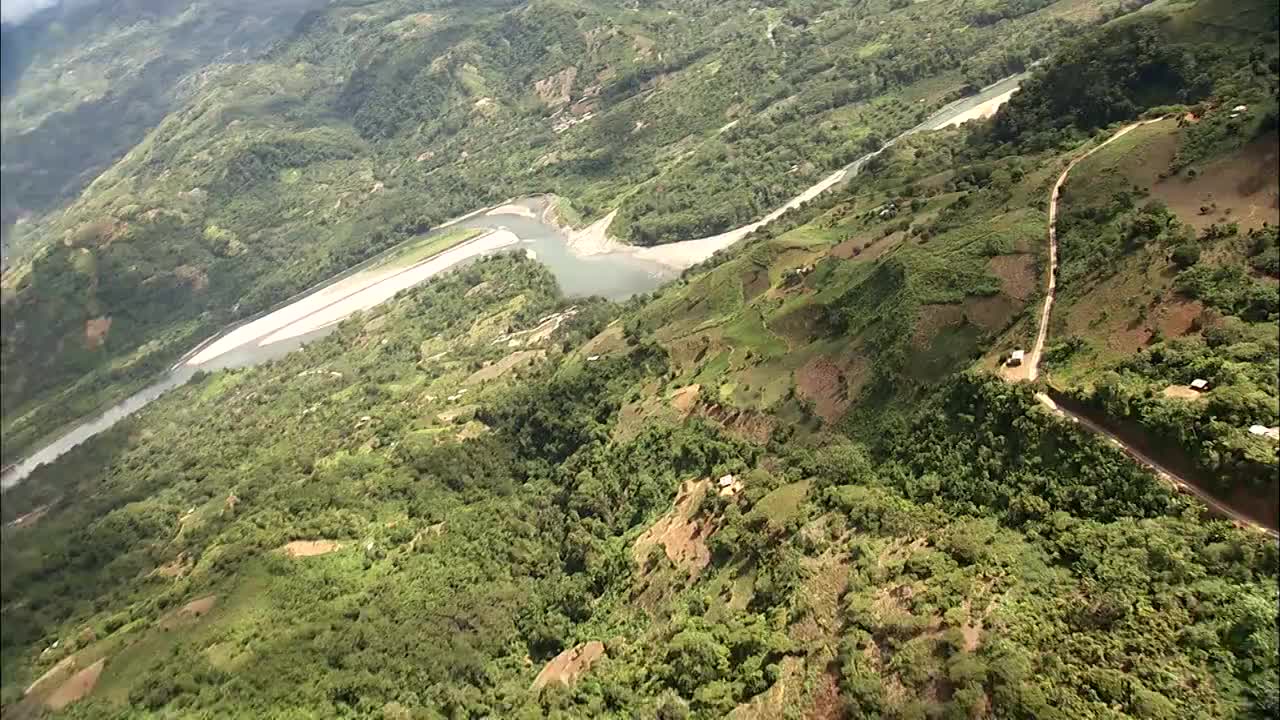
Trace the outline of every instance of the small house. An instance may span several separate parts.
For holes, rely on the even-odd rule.
[[[718,495],[722,497],[732,497],[743,489],[743,484],[735,475],[729,474],[720,478],[717,483],[719,488]]]
[[[1024,351],[1021,349],[1016,349],[1011,353],[1006,365],[1010,367],[1016,367],[1022,365],[1024,358]]]
[[[1270,428],[1266,426],[1258,424],[1249,426],[1248,431],[1253,435],[1274,440],[1280,440],[1280,427]]]
[[[1242,113],[1247,111],[1248,105],[1240,104],[1231,109],[1233,113]]]
[[[1190,383],[1189,387],[1194,390],[1201,392],[1206,392],[1209,388],[1209,382],[1200,378],[1196,378]]]

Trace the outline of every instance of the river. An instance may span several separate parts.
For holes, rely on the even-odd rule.
[[[680,270],[705,260],[791,209],[854,177],[869,160],[910,133],[943,128],[985,103],[1009,94],[1019,86],[1024,74],[1001,80],[975,95],[952,102],[875,151],[834,172],[759,221],[710,237],[645,248],[618,246],[612,251],[586,255],[575,248],[562,228],[545,221],[548,198],[524,198],[491,210],[481,210],[447,224],[449,228],[477,228],[486,233],[404,269],[378,270],[375,262],[361,265],[368,268],[327,281],[280,307],[232,326],[189,352],[159,381],[76,426],[6,470],[0,477],[0,488],[7,489],[22,481],[34,470],[146,406],[167,391],[186,383],[198,372],[245,367],[276,359],[332,331],[339,321],[357,311],[370,308],[439,273],[483,255],[515,249],[529,250],[550,269],[567,297],[598,295],[617,300],[654,289],[677,276]]]

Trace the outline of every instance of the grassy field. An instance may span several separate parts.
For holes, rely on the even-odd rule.
[[[408,267],[483,234],[488,231],[478,228],[451,228],[438,233],[432,233],[405,243],[383,257],[368,269],[381,268],[396,269]]]

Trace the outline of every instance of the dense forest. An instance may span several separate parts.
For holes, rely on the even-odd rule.
[[[1226,521],[1099,435],[1046,407],[1043,392],[1134,434],[1225,502],[1272,503],[1280,446],[1248,426],[1280,427],[1276,177],[1277,33],[1270,5],[1209,0],[1106,5],[1010,0],[957,3],[776,3],[758,11],[697,2],[609,3],[455,4],[382,0],[309,14],[270,62],[171,117],[68,212],[65,239],[19,270],[20,321],[5,306],[5,394],[36,399],[61,383],[11,375],[15,337],[56,345],[61,321],[85,298],[152,343],[97,373],[99,355],[81,361],[82,389],[143,382],[166,358],[232,315],[190,312],[188,288],[153,280],[138,293],[112,281],[133,272],[155,278],[196,262],[182,236],[210,258],[207,292],[251,310],[283,297],[319,267],[327,271],[419,234],[453,212],[527,188],[513,170],[482,192],[472,170],[426,148],[465,149],[486,165],[503,154],[472,145],[476,94],[506,104],[492,58],[506,58],[536,82],[570,59],[634,50],[637,27],[692,35],[690,15],[743,10],[688,47],[795,49],[832,46],[834,66],[902,73],[878,92],[847,88],[786,120],[797,128],[846,103],[868,114],[814,142],[838,165],[876,134],[912,124],[926,105],[1030,62],[984,50],[905,63],[898,20],[943,14],[980,39],[1007,32],[1027,49],[1046,36],[1143,6],[1063,45],[993,119],[906,137],[840,185],[650,293],[621,302],[565,297],[549,270],[519,251],[477,259],[350,318],[303,349],[252,368],[204,373],[7,490],[0,511],[0,714],[15,718],[729,718],[1272,718],[1280,711],[1280,545],[1260,527]],[[583,79],[635,114],[522,139],[545,154],[614,141],[622,154],[649,152],[645,130],[693,91],[692,70],[748,79],[737,56],[678,51],[654,31],[651,58],[611,77],[588,65],[565,80],[573,102]],[[768,177],[776,158],[753,143],[797,100],[771,99],[709,142],[726,145],[663,170],[673,189],[739,161]],[[1035,340],[1045,290],[1047,198],[1067,165],[1136,119],[1150,120],[1073,166],[1058,203],[1058,287],[1039,381],[1019,382],[1007,358]],[[620,176],[564,193],[589,217],[610,206],[640,234],[683,212],[678,197],[636,226]],[[499,107],[556,122],[556,97]],[[922,104],[901,90],[960,68]],[[713,133],[729,119],[697,113],[672,120]],[[64,413],[24,419],[22,444]],[[322,107],[341,108],[333,125],[309,124]],[[576,33],[610,12],[612,32]],[[810,101],[810,87],[793,77],[788,95]],[[575,154],[575,172],[610,172]],[[1089,97],[1069,91],[1083,77],[1097,84]],[[236,93],[249,84],[264,92],[255,105]],[[83,223],[107,207],[113,220]]]

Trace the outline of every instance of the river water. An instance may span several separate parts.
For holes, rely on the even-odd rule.
[[[326,282],[281,307],[235,325],[193,349],[161,379],[91,419],[77,425],[0,475],[0,488],[6,489],[22,481],[37,467],[47,463],[146,406],[167,391],[187,383],[197,372],[246,367],[276,359],[332,331],[340,319],[385,301],[399,291],[482,255],[511,250],[528,250],[553,273],[564,293],[571,298],[597,295],[616,300],[652,290],[677,276],[679,267],[688,267],[735,243],[758,226],[813,197],[852,178],[880,149],[844,167],[756,223],[708,238],[655,247],[589,255],[575,253],[561,228],[543,221],[547,198],[522,198],[494,212],[472,214],[450,224],[450,228],[477,228],[491,232],[412,266],[394,271],[365,270]],[[973,96],[950,103],[917,126],[890,140],[886,148],[914,132],[939,129],[981,104],[1016,89],[1024,76],[1020,75],[997,82]]]

